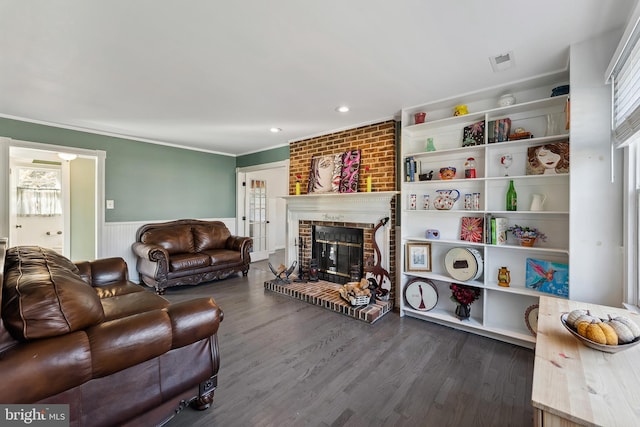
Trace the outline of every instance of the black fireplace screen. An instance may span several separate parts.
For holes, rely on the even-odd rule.
[[[319,279],[341,284],[351,281],[359,281],[362,276],[363,254],[363,230],[356,228],[321,226],[313,226],[312,258],[318,261],[318,275]]]

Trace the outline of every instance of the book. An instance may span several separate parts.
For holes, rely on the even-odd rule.
[[[505,245],[507,242],[507,230],[509,226],[507,218],[494,218],[495,225],[493,226],[494,236],[493,244],[498,245]]]

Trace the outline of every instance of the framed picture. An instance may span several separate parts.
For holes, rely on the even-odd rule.
[[[462,217],[461,222],[460,239],[466,241],[477,243],[484,243],[484,217]]]
[[[326,193],[339,192],[342,169],[342,161],[343,153],[333,154],[313,157],[311,161],[310,173],[309,178],[308,193]]]
[[[410,272],[413,271],[422,271],[431,272],[431,243],[406,243],[406,270]]]
[[[558,296],[568,298],[569,294],[569,272],[567,264],[529,258],[526,258],[526,287]]]
[[[550,143],[538,146],[529,147],[527,151],[528,159],[526,166],[526,175],[561,174],[569,172],[569,141]]]

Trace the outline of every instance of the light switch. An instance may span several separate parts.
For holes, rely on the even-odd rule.
[[[106,209],[114,209],[115,206],[114,201],[115,200],[106,200]]]

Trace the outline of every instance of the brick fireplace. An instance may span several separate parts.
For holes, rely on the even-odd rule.
[[[393,119],[381,122],[357,127],[290,143],[290,177],[289,194],[294,195],[296,175],[301,175],[302,196],[287,196],[287,208],[288,222],[286,252],[287,265],[298,259],[298,239],[303,238],[305,252],[303,258],[305,266],[312,257],[311,234],[313,225],[359,228],[363,230],[363,254],[364,260],[375,255],[372,244],[374,227],[384,218],[389,218],[388,223],[377,230],[376,239],[381,251],[381,265],[389,272],[390,283],[383,286],[390,289],[390,301],[395,301],[396,247],[395,249],[396,205],[397,184],[396,160],[397,124]],[[333,154],[357,149],[361,150],[361,162],[358,193],[342,194],[338,193],[306,194],[311,160],[315,156]],[[367,194],[364,169],[368,166],[374,190]]]
[[[363,257],[365,261],[370,257],[378,261],[373,245],[374,231],[375,226],[385,219],[391,219],[395,211],[395,198],[397,191],[382,192],[339,194],[335,193],[286,197],[287,203],[287,240],[285,254],[287,265],[298,259],[300,251],[299,243],[302,239],[302,257],[303,267],[307,268],[309,261],[312,257],[312,226],[325,226],[363,229]],[[394,241],[395,231],[390,220],[385,226],[380,226],[375,234],[376,241],[380,252],[379,265],[390,274],[379,284],[390,292],[390,301],[395,301],[395,248]]]

